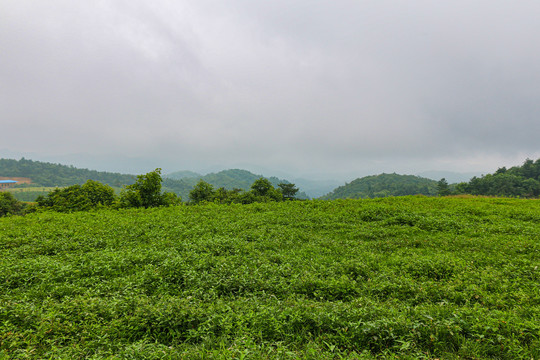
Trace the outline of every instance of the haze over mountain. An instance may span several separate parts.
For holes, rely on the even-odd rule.
[[[476,172],[472,172],[462,173],[447,171],[426,171],[415,174],[418,176],[434,180],[439,180],[443,178],[447,180],[450,183],[454,183],[467,182],[475,176],[481,176],[483,173]]]
[[[238,168],[266,175],[250,164],[289,174],[288,178],[349,181],[357,177],[387,172],[414,174],[429,170],[490,173],[503,164],[516,165],[526,158],[540,158],[537,136],[540,132],[540,50],[534,45],[540,37],[540,2],[529,0],[514,2],[496,0],[414,1],[310,1],[180,0],[132,1],[3,0],[0,15],[0,89],[0,156],[73,164],[78,167],[140,175],[161,166],[166,174],[183,168],[202,173]]]
[[[210,173],[205,175],[201,175],[190,171],[180,171],[165,175],[165,179],[174,179],[179,180],[193,187],[197,184],[198,181],[202,180],[214,186],[215,189],[222,187],[228,190],[239,189],[246,190],[250,190],[251,185],[259,178],[263,177],[263,175],[254,174],[249,171],[240,169],[230,169],[226,170],[223,170],[216,173]],[[279,183],[290,183],[290,181],[284,179],[280,179],[274,176],[267,177],[274,187],[278,187]],[[296,196],[297,198],[304,199],[312,197],[301,189]]]

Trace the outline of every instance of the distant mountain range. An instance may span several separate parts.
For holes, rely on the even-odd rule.
[[[32,179],[32,186],[61,187],[77,184],[82,184],[91,179],[117,188],[134,183],[136,175],[94,171],[96,170],[80,169],[72,166],[29,160],[23,158],[19,160],[9,159],[0,159],[0,176],[13,177],[23,177]],[[211,184],[216,188],[223,187],[229,190],[236,188],[244,190],[249,190],[254,181],[262,177],[246,170],[232,169],[203,175],[190,171],[180,171],[165,175],[162,185],[164,191],[169,191],[180,195],[182,199],[187,200],[190,192],[199,180],[203,180]],[[289,181],[275,177],[267,177],[275,187],[280,183],[290,183]],[[310,198],[301,188],[296,197],[305,199]]]
[[[228,190],[236,189],[249,190],[251,186],[255,181],[264,176],[255,174],[249,171],[240,169],[230,169],[204,175],[198,174],[194,172],[185,170],[171,173],[164,176],[166,180],[171,180],[180,181],[188,185],[192,188],[201,180],[202,180],[214,186],[214,188],[218,188],[222,187]],[[280,179],[276,177],[265,177],[271,182],[274,187],[276,187],[281,183],[290,183],[290,181],[284,179]],[[300,189],[300,191],[297,195],[298,198],[307,199],[310,197]],[[166,181],[163,185],[167,185]]]
[[[323,181],[304,179],[294,179],[290,181],[273,176],[266,177],[275,187],[280,183],[293,183],[301,190],[296,196],[302,199],[314,198],[327,199],[352,198],[367,198],[423,194],[429,196],[437,195],[437,181],[443,178],[459,193],[478,195],[536,197],[540,194],[540,159],[535,161],[527,159],[522,166],[498,169],[494,174],[477,177],[472,173],[461,173],[438,171],[422,172],[423,176],[391,174],[383,174],[362,177],[340,186],[338,181],[331,180]],[[23,158],[19,160],[7,159],[0,159],[0,177],[22,177],[31,179],[33,184],[24,184],[20,186],[61,187],[84,183],[90,179],[112,186],[119,190],[122,186],[131,184],[137,179],[135,175],[89,170],[64,165],[30,160]],[[190,192],[200,179],[211,184],[216,188],[224,187],[229,190],[236,189],[249,190],[254,181],[264,176],[240,169],[229,169],[203,175],[195,172],[186,170],[173,172],[163,176],[163,190],[173,192],[181,196],[183,200],[188,200]]]

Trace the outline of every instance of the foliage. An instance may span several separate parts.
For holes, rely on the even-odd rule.
[[[282,201],[283,197],[282,193],[278,190],[276,190],[270,181],[265,178],[261,177],[255,181],[251,186],[251,193],[253,196],[253,200],[258,202],[275,201]]]
[[[522,166],[514,167],[507,169],[504,167],[497,170],[494,174],[490,174],[480,177],[474,177],[467,183],[461,183],[456,186],[457,193],[479,195],[495,196],[514,197],[525,197],[530,198],[540,196],[540,159],[534,161],[527,159]]]
[[[337,188],[330,193],[320,198],[325,200],[352,198],[376,198],[394,196],[419,195],[424,195],[433,196],[437,194],[437,182],[433,180],[411,175],[401,175],[395,174],[383,174],[365,177],[354,180],[352,182]]]
[[[115,199],[114,191],[111,187],[89,179],[84,185],[74,185],[63,188],[56,188],[45,196],[39,196],[36,200],[39,208],[62,212],[83,211],[99,207],[112,205]]]
[[[294,185],[296,184],[286,183],[280,183],[278,185],[282,194],[284,199],[287,200],[294,200],[296,193],[300,190]]]
[[[92,180],[106,184],[112,187],[118,188],[128,185],[133,184],[136,177],[134,175],[130,175],[75,168],[71,166],[34,161],[23,158],[19,160],[5,159],[0,159],[0,173],[6,176],[19,177],[27,177],[33,180],[33,184],[22,185],[18,185],[17,188],[34,187],[38,186],[49,187],[64,187],[76,184],[82,185],[88,180]],[[166,179],[163,183],[163,189],[168,192],[173,192],[177,194],[187,194],[192,186],[181,180]],[[45,194],[36,190],[34,193],[28,193],[24,194],[16,192],[16,197],[20,197],[20,200],[33,201],[37,196]]]
[[[385,199],[256,203],[249,205],[216,205],[143,209],[105,210],[67,214],[47,212],[0,219],[0,357],[45,359],[154,358],[179,359],[190,358],[371,359],[375,358],[432,359],[528,359],[540,357],[540,254],[540,202],[510,199],[400,197]]]
[[[10,192],[0,191],[0,216],[13,215],[17,215],[22,213],[23,207],[22,203],[17,200]]]
[[[211,202],[219,204],[249,204],[257,202],[281,201],[286,200],[283,195],[280,189],[275,189],[268,179],[261,177],[252,184],[250,191],[245,191],[241,189],[237,188],[231,190],[221,187],[215,190],[212,185],[201,179],[190,193],[190,204],[197,204]],[[294,186],[294,184],[290,184],[292,188],[297,190]],[[292,201],[295,198],[287,198]],[[286,185],[288,189],[289,184]]]
[[[191,203],[196,204],[203,202],[207,202],[212,201],[214,194],[213,186],[203,180],[199,180],[195,187],[190,191],[189,196]]]
[[[102,172],[85,169],[80,169],[70,166],[29,160],[23,158],[19,160],[7,159],[0,159],[0,173],[6,176],[19,177],[27,177],[32,179],[33,184],[23,185],[18,185],[17,188],[42,186],[47,187],[64,187],[76,184],[82,185],[89,179],[109,185],[114,188],[120,188],[134,183],[136,176],[116,173]],[[229,191],[236,189],[249,190],[251,184],[261,176],[245,170],[232,169],[209,174],[203,176],[193,172],[185,171],[169,174],[161,182],[163,191],[172,192],[183,198],[188,198],[190,192],[201,178],[215,188],[223,187]],[[36,191],[35,193],[15,193],[19,200],[34,201],[38,195],[46,195],[45,193]],[[275,177],[270,177],[269,181],[276,187],[280,182],[289,183],[285,180],[281,180]],[[131,194],[127,196],[131,202],[137,203],[138,199],[136,195]],[[307,199],[309,197],[304,193],[298,193],[297,198]]]
[[[26,177],[32,179],[34,186],[38,185],[48,187],[59,187],[70,186],[74,184],[79,184],[81,185],[90,179],[107,184],[111,186],[121,186],[125,184],[132,184],[134,176],[130,175],[125,175],[117,173],[103,172],[85,169],[80,169],[70,166],[30,160],[22,158],[20,160],[6,159],[0,159],[0,172],[3,176],[22,177]]]
[[[437,192],[439,196],[447,196],[451,194],[451,191],[448,183],[446,179],[444,178],[442,178],[437,184]]]
[[[178,204],[181,200],[173,193],[161,193],[162,184],[161,169],[159,167],[153,171],[143,175],[138,175],[135,184],[125,186],[120,195],[119,203],[121,207],[142,207],[147,208],[152,207],[165,206]]]
[[[47,187],[25,186],[19,186],[17,187],[6,190],[13,194],[13,195],[17,200],[27,202],[34,202],[38,196],[46,196],[57,187]]]
[[[198,183],[201,180],[211,185],[215,189],[222,188],[228,191],[238,191],[234,189],[239,189],[245,191],[249,191],[253,183],[263,176],[254,174],[246,170],[236,169],[230,169],[215,173],[211,173],[203,176],[192,172],[182,171],[166,175],[166,182],[170,178],[181,182],[187,186],[184,189],[176,188],[180,194],[184,194],[188,197],[189,191],[195,187]],[[285,180],[281,180],[276,177],[270,177],[266,179],[275,187],[279,186],[280,183],[284,183],[288,184],[289,182]],[[308,197],[305,193],[299,192],[297,197],[301,199],[307,199]],[[167,186],[165,182],[164,186]]]

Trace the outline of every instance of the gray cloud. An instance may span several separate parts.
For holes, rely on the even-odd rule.
[[[124,167],[126,158],[141,159],[141,164],[155,163],[171,171],[184,168],[200,169],[217,164],[224,167],[250,163],[300,174],[367,174],[382,171],[416,172],[433,169],[493,171],[498,166],[519,164],[526,157],[540,157],[536,138],[540,131],[540,54],[535,44],[540,35],[537,17],[540,3],[533,1],[520,2],[461,0],[451,2],[415,1],[285,1],[257,2],[244,0],[226,1],[66,1],[1,0],[0,5],[0,94],[1,148],[20,153],[31,153],[50,158],[80,154],[82,158],[108,159],[107,166]]]

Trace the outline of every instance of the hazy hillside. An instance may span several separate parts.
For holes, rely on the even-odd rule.
[[[62,187],[77,184],[82,184],[91,179],[118,188],[133,183],[137,175],[103,172],[94,170],[82,169],[71,166],[28,160],[23,158],[19,160],[7,159],[0,159],[0,176],[11,177],[29,177],[32,181],[31,187]],[[165,179],[162,185],[164,191],[170,191],[182,196],[182,199],[186,199],[193,186],[181,180]],[[33,200],[32,196],[42,195],[48,191],[41,189],[32,193],[13,192],[20,200],[29,201]]]
[[[426,195],[437,195],[437,182],[433,180],[411,175],[387,174],[380,174],[357,179],[349,183],[339,187],[321,198],[329,200],[335,199],[358,198],[372,198],[392,196],[396,196],[415,195],[419,194]]]
[[[105,172],[78,168],[71,166],[28,160],[23,158],[19,160],[7,159],[0,159],[0,176],[13,177],[26,177],[32,180],[32,186],[55,187],[61,187],[84,183],[90,179],[118,188],[134,182],[136,175]],[[216,188],[223,187],[230,190],[237,188],[245,190],[249,190],[254,181],[262,177],[245,170],[232,169],[208,174],[203,176],[191,171],[181,171],[166,175],[163,180],[163,190],[173,192],[182,197],[183,200],[188,200],[189,193],[200,179],[212,184]],[[289,183],[289,181],[275,177],[267,177],[276,188],[279,183]],[[296,197],[303,198],[309,198],[304,192],[299,192]]]
[[[301,178],[297,178],[292,180],[293,183],[310,197],[313,198],[317,198],[329,193],[334,189],[339,186],[344,182],[336,180],[313,180]]]
[[[448,171],[426,171],[416,174],[416,175],[421,177],[430,179],[438,181],[443,178],[447,180],[447,182],[451,184],[454,183],[467,182],[471,180],[474,176],[478,176],[481,174],[478,172],[471,172],[463,173]]]
[[[485,175],[481,177],[474,177],[467,183],[461,183],[456,185],[456,192],[477,195],[513,197],[519,197],[536,198],[540,196],[540,158],[535,161],[528,159],[520,166],[515,166],[508,169],[505,167],[499,168],[495,173]]]
[[[0,159],[0,176],[11,177],[26,177],[31,179],[34,186],[41,186],[50,187],[59,186],[59,187],[77,184],[82,184],[90,179],[104,183],[112,186],[119,187],[134,182],[135,176],[123,174],[84,169],[80,169],[72,166],[30,160],[23,158],[19,160],[9,159]]]
[[[190,189],[196,185],[199,180],[202,180],[212,185],[216,188],[224,187],[226,189],[231,190],[235,188],[245,190],[249,190],[254,181],[264,176],[251,173],[250,171],[239,169],[230,169],[204,175],[195,176],[191,176],[196,173],[189,171],[180,171],[165,175],[166,180],[175,179],[189,185]],[[266,177],[276,188],[279,183],[291,183],[289,181],[275,177]],[[309,198],[306,194],[302,192],[303,188],[300,188],[299,198]],[[179,193],[185,200],[189,194],[189,189],[186,193]],[[187,174],[187,177],[178,177],[183,174]]]
[[[203,176],[204,175],[188,170],[180,170],[182,171],[178,171],[164,175],[164,178],[174,179],[178,180],[188,178],[199,178]]]

